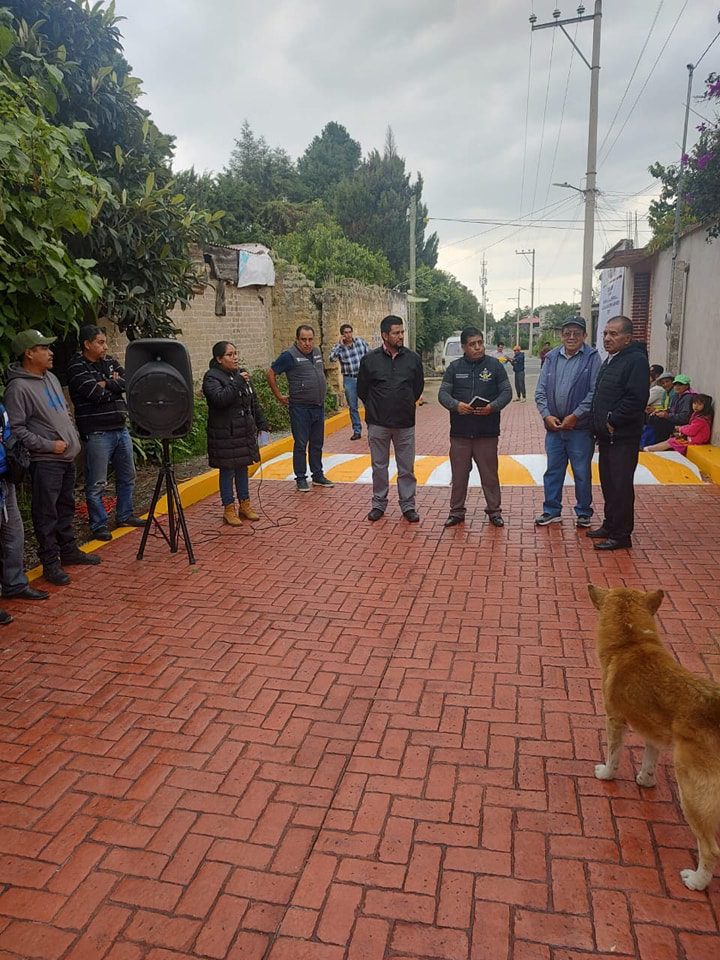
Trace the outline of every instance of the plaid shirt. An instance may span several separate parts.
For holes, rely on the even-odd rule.
[[[358,375],[360,363],[363,356],[369,352],[369,345],[365,340],[359,337],[355,337],[349,347],[342,343],[336,344],[331,351],[329,357],[329,361],[334,361],[339,360],[343,376],[356,378]]]

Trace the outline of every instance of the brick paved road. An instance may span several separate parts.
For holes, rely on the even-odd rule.
[[[679,813],[671,772],[662,765],[656,790],[639,791],[627,755],[614,785],[594,780],[593,765],[601,755],[603,722],[585,582],[661,586],[669,593],[659,619],[676,655],[692,670],[720,675],[717,558],[720,488],[642,488],[636,550],[600,558],[568,523],[534,531],[539,490],[506,489],[507,529],[488,529],[478,516],[464,528],[442,531],[448,491],[429,487],[420,492],[421,525],[408,526],[393,507],[377,525],[366,524],[369,488],[351,485],[298,497],[286,483],[264,483],[260,494],[265,510],[281,527],[262,522],[254,534],[218,527],[219,506],[208,501],[187,511],[200,563],[194,570],[154,539],[143,562],[134,561],[137,532],[102,550],[103,564],[41,604],[7,603],[17,622],[3,631],[0,728],[0,960],[179,960],[190,957],[241,960],[425,960],[578,960],[589,957],[653,960],[716,960],[720,952],[720,877],[704,895],[684,889],[677,872],[691,862],[692,838]],[[429,406],[421,409],[420,453],[443,452],[445,417]],[[539,440],[530,405],[512,404],[509,437]]]

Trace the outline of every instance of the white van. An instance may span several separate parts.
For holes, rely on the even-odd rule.
[[[460,335],[454,335],[447,338],[444,344],[441,360],[442,371],[446,369],[450,362],[462,356],[462,349]]]

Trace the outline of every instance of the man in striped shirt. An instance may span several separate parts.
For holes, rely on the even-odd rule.
[[[81,328],[79,336],[81,351],[72,358],[68,367],[68,386],[74,409],[77,427],[85,446],[85,492],[90,526],[96,538],[105,541],[113,539],[109,529],[109,518],[103,501],[109,465],[112,464],[116,479],[117,499],[116,510],[118,526],[144,526],[144,522],[133,514],[133,496],[135,476],[132,442],[126,423],[127,409],[124,397],[125,384],[124,370],[115,359],[107,355],[107,338],[104,330],[98,326],[88,325]]]
[[[360,440],[362,425],[358,410],[357,380],[360,362],[370,349],[368,343],[362,338],[353,336],[353,328],[348,322],[340,326],[340,339],[330,352],[329,361],[339,360],[342,374],[344,390],[350,413],[351,422],[353,430],[351,440]]]

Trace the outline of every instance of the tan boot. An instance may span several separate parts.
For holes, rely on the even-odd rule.
[[[223,520],[224,523],[232,526],[241,526],[242,524],[236,513],[234,505],[231,504],[224,507]]]
[[[249,499],[239,501],[238,512],[239,516],[251,521],[257,521],[260,519],[259,515],[255,512],[250,503]]]

